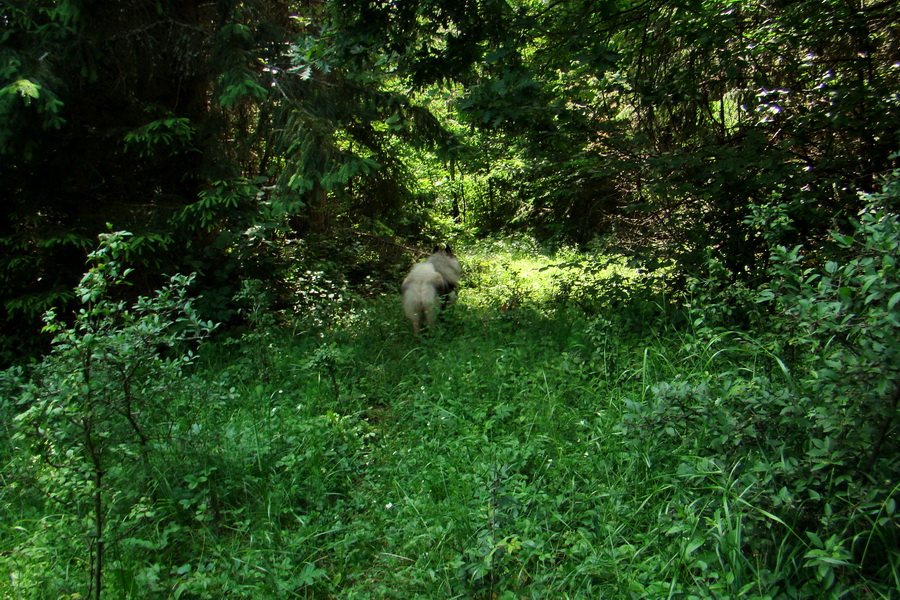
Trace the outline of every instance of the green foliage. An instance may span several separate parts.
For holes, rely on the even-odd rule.
[[[259,175],[267,171],[272,156],[261,141],[272,110],[261,106],[271,93],[271,72],[263,68],[274,63],[291,23],[285,6],[274,10],[269,2],[193,7],[177,2],[146,0],[99,5],[62,1],[43,3],[5,3],[0,11],[3,28],[0,56],[0,139],[0,177],[10,201],[4,204],[4,225],[0,230],[0,274],[2,309],[0,320],[9,346],[3,349],[4,363],[23,358],[39,332],[39,316],[51,303],[68,310],[61,302],[78,282],[91,239],[105,230],[106,223],[135,232],[132,260],[143,276],[136,281],[148,293],[170,272],[199,271],[198,280],[216,296],[234,270],[223,267],[235,245],[215,234],[236,235],[254,223],[259,205]]]
[[[857,12],[840,2],[799,2],[784,6],[755,2],[742,5],[713,1],[681,6],[588,2],[547,6],[528,2],[484,4],[419,2],[403,8],[346,4],[334,15],[337,39],[346,36],[346,48],[358,55],[367,46],[380,56],[398,53],[396,74],[422,86],[442,84],[443,89],[423,92],[428,98],[444,97],[455,110],[435,109],[477,152],[456,151],[448,180],[469,180],[465,194],[450,192],[454,217],[495,230],[512,226],[584,244],[598,234],[616,233],[635,245],[661,245],[689,271],[702,273],[708,248],[719,249],[724,266],[741,279],[764,269],[768,251],[745,220],[776,197],[796,227],[780,232],[778,244],[793,245],[823,238],[834,219],[862,208],[856,190],[874,190],[876,174],[890,167],[891,139],[896,139],[898,75],[893,65],[888,24],[898,11],[882,3]],[[582,35],[572,36],[572,23],[578,23]]]
[[[828,2],[572,3],[433,1],[403,3],[143,2],[6,2],[0,12],[0,173],[8,198],[0,233],[0,288],[5,362],[21,358],[21,336],[35,337],[40,313],[55,341],[44,361],[0,376],[3,537],[2,595],[19,597],[98,596],[102,590],[121,597],[692,597],[896,597],[900,567],[896,509],[898,378],[897,178],[875,195],[875,175],[888,169],[900,121],[894,35],[896,4]],[[419,241],[438,231],[467,245],[461,300],[430,338],[411,341],[393,295],[409,250],[395,243],[396,234]],[[548,258],[533,239],[473,244],[475,236],[511,229],[586,244],[601,236],[677,263],[565,249]],[[197,308],[243,325],[197,358],[181,345],[210,332]],[[138,234],[107,236],[77,288],[90,241],[109,222]],[[137,302],[120,300],[126,260],[138,270]],[[672,289],[685,292],[684,320],[670,309]],[[203,286],[203,299],[188,300],[188,285]],[[162,277],[189,265],[199,276]]]
[[[52,90],[45,89],[38,81],[24,77],[12,81],[4,87],[0,88],[0,113],[15,124],[26,119],[26,111],[33,110],[39,118],[40,126],[44,129],[52,128],[58,130],[66,123],[60,114],[63,103]],[[7,127],[0,129],[0,155],[11,155],[18,151],[22,152],[26,159],[31,159],[35,149],[35,143],[22,139],[24,131]],[[11,61],[0,73],[0,81],[13,80],[17,72],[18,61]]]
[[[262,194],[259,188],[252,182],[242,179],[212,182],[210,188],[199,192],[197,201],[185,206],[175,219],[176,223],[185,227],[193,228],[199,225],[199,229],[208,231],[229,221],[235,226],[242,222],[248,206],[254,206],[256,198]]]
[[[900,226],[897,215],[887,212],[878,203],[861,212],[853,235],[835,234],[835,259],[807,267],[800,248],[776,248],[774,260],[774,283],[761,290],[760,301],[768,303],[782,316],[774,330],[779,335],[780,353],[803,354],[802,367],[809,372],[808,395],[798,408],[810,418],[809,428],[822,433],[824,446],[830,446],[829,440],[841,440],[838,449],[825,458],[837,466],[870,471],[896,452],[892,435],[900,390],[900,373],[896,368],[900,322],[900,278],[897,271],[896,258],[900,242]],[[818,405],[822,398],[829,398],[828,409]]]
[[[878,402],[867,382],[851,377],[823,384],[813,369],[826,356],[825,345],[778,345],[800,313],[772,312],[769,330],[734,332],[713,326],[715,318],[681,330],[630,309],[627,298],[590,316],[554,300],[554,265],[579,258],[573,251],[542,257],[531,240],[482,242],[471,254],[457,244],[466,279],[457,302],[436,331],[417,340],[409,332],[395,293],[342,304],[340,318],[315,329],[278,326],[284,316],[267,310],[273,300],[264,284],[246,285],[240,301],[250,328],[226,342],[203,346],[198,360],[168,382],[161,404],[150,398],[137,423],[159,434],[144,449],[119,415],[106,443],[118,442],[117,468],[106,475],[111,508],[122,498],[123,535],[109,546],[106,594],[117,595],[270,598],[276,596],[366,598],[645,598],[802,597],[894,598],[897,590],[898,545],[896,439],[890,432],[871,471],[856,432],[839,433],[833,422],[855,421],[864,432],[875,413],[852,411],[841,395]],[[17,443],[0,456],[9,486],[0,489],[4,528],[0,549],[8,556],[0,594],[26,598],[84,591],[76,585],[61,588],[65,569],[87,571],[82,544],[67,541],[85,525],[36,492],[38,481],[69,481],[17,432]],[[889,244],[890,218],[861,224],[851,243],[864,257]],[[26,372],[13,369],[0,378],[1,392],[35,388]],[[121,279],[125,269],[114,264],[96,272],[97,281]],[[776,286],[800,267],[778,263]],[[502,304],[518,289],[519,307],[502,311]],[[90,491],[90,480],[74,477],[73,491]],[[110,385],[95,397],[115,400],[119,387]],[[893,291],[871,303],[887,308]],[[577,264],[604,264],[597,255]],[[64,459],[82,465],[77,451]]]
[[[100,247],[89,256],[93,265],[74,292],[82,307],[68,326],[51,310],[45,315],[46,330],[53,335],[53,352],[32,370],[17,392],[16,434],[12,438],[18,449],[41,461],[33,466],[20,465],[46,497],[42,504],[47,513],[60,515],[46,525],[76,534],[72,544],[53,544],[51,568],[84,573],[67,581],[57,574],[44,581],[33,577],[26,555],[18,569],[11,572],[22,597],[56,591],[53,595],[78,590],[86,597],[98,597],[105,583],[104,562],[121,539],[152,516],[155,459],[154,448],[172,437],[171,400],[192,388],[184,373],[197,357],[183,343],[201,339],[213,329],[213,324],[199,320],[186,293],[192,277],[176,276],[153,297],[139,297],[131,307],[112,298],[116,287],[121,286],[131,271],[123,266],[128,232],[102,235]],[[49,532],[37,527],[29,533],[40,538]],[[32,493],[21,478],[17,483],[26,495]]]
[[[194,131],[189,119],[170,117],[149,122],[137,129],[127,133],[124,138],[125,144],[127,149],[136,153],[142,158],[150,157],[162,151],[180,151],[190,147]]]
[[[713,590],[725,580],[730,586],[717,592],[744,595],[752,584],[771,594],[857,596],[862,592],[857,573],[877,583],[875,592],[890,598],[897,561],[891,549],[897,544],[898,528],[893,515],[900,467],[896,434],[900,376],[896,368],[899,286],[894,263],[900,236],[896,215],[885,211],[895,189],[890,182],[882,195],[867,198],[877,202],[862,212],[852,235],[834,233],[834,244],[813,260],[802,256],[802,248],[774,248],[768,282],[757,289],[730,285],[713,269],[708,280],[697,286],[690,310],[695,331],[681,346],[677,377],[650,385],[640,397],[628,401],[623,427],[635,451],[648,453],[649,459],[669,464],[687,481],[730,491],[729,515],[716,506],[696,509],[709,523],[678,517],[677,527],[691,533],[686,551],[698,558],[691,575]],[[737,553],[727,565],[722,563],[723,534],[756,536],[762,530],[781,530],[782,541],[756,547],[763,559],[752,562],[735,540],[728,543]],[[721,326],[735,323],[734,308],[743,314],[744,331],[737,332]],[[743,580],[732,573],[736,561],[751,569]],[[799,564],[812,575],[789,572],[789,564]]]
[[[672,259],[694,276],[705,271],[709,252],[737,279],[755,279],[769,263],[768,244],[791,246],[823,242],[829,225],[863,207],[856,190],[875,190],[875,174],[886,171],[899,120],[890,26],[899,10],[888,2],[852,10],[843,2],[745,3],[711,0],[686,6],[590,1],[573,3],[422,1],[402,5],[353,2],[297,6],[265,0],[197,6],[168,1],[115,2],[115,9],[84,2],[8,3],[3,7],[0,92],[0,177],[10,188],[2,246],[4,329],[13,334],[38,328],[32,319],[75,284],[82,265],[72,243],[64,260],[45,249],[52,240],[93,238],[108,223],[166,243],[145,246],[146,292],[167,273],[196,269],[218,316],[233,315],[235,257],[262,257],[259,247],[238,238],[254,227],[278,232],[265,241],[336,236],[335,231],[391,232],[416,242],[432,230],[522,231],[557,242],[585,244],[603,235]],[[759,237],[759,224],[781,217],[793,223],[786,227]]]
[[[668,288],[665,277],[671,272],[671,264],[663,266],[662,261],[649,260],[642,263],[639,259],[622,256],[590,254],[581,256],[557,265],[561,272],[556,277],[556,299],[560,304],[576,306],[583,314],[592,315],[628,309],[627,319],[641,313],[648,317],[666,310]]]

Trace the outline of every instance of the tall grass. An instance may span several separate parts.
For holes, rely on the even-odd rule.
[[[897,537],[893,498],[872,498],[846,536],[820,537],[827,529],[814,521],[829,514],[814,497],[795,498],[792,483],[769,472],[788,473],[796,457],[765,440],[784,431],[751,432],[754,410],[793,391],[782,357],[744,335],[672,327],[664,318],[649,322],[645,303],[637,310],[622,296],[588,298],[572,293],[572,272],[554,271],[552,265],[572,259],[499,246],[461,256],[470,271],[458,304],[445,314],[440,328],[419,339],[412,336],[395,296],[358,303],[355,313],[325,329],[267,327],[203,348],[190,391],[170,404],[172,434],[155,447],[153,488],[143,491],[128,535],[108,542],[116,551],[106,583],[109,597],[130,598],[606,598],[798,598],[813,594],[866,598],[897,598],[896,569],[863,568],[848,539],[898,565],[897,551],[884,552]],[[53,535],[81,535],[66,507],[36,493],[44,466],[18,448],[1,452],[6,486],[1,492],[0,597],[76,597],[83,560],[79,544],[59,545]],[[18,409],[6,400],[7,418]]]

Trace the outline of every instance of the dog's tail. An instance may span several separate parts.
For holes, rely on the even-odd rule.
[[[414,334],[419,335],[423,317],[430,328],[434,325],[434,312],[439,288],[443,285],[443,278],[430,263],[419,263],[414,266],[404,281],[401,287],[402,300],[405,314],[411,320]]]

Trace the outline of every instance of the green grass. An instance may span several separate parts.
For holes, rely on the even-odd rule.
[[[774,454],[743,428],[742,412],[790,387],[779,361],[735,335],[703,336],[665,326],[637,327],[627,310],[589,316],[554,290],[553,259],[497,248],[461,256],[471,276],[438,330],[414,339],[395,296],[356,303],[353,313],[320,333],[265,328],[206,348],[185,394],[169,408],[174,420],[171,438],[154,448],[152,488],[136,491],[127,535],[108,545],[107,597],[162,598],[617,598],[790,598],[812,594],[866,598],[897,598],[889,583],[857,567],[848,539],[814,540],[810,500],[798,498],[765,468],[791,456]],[[79,522],[62,507],[36,498],[34,490],[45,466],[13,453],[1,455],[6,464],[31,466],[0,494],[3,510],[0,598],[74,597],[83,594],[87,553],[83,536],[64,544],[59,536],[79,532]],[[881,548],[897,538],[889,533]]]

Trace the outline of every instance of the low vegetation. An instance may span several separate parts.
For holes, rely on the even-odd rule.
[[[900,418],[900,222],[900,74],[897,38],[900,3],[882,0],[692,1],[405,0],[401,2],[234,0],[18,0],[0,3],[0,593],[0,599],[434,598],[514,599],[797,598],[900,599]],[[422,337],[413,336],[399,302],[400,281],[435,243],[451,243],[464,268],[458,302]]]
[[[848,259],[804,258],[802,249],[775,249],[767,282],[756,288],[733,286],[724,296],[725,268],[714,263],[676,304],[665,296],[666,268],[569,251],[544,254],[528,240],[458,245],[466,273],[459,301],[428,336],[413,338],[395,293],[363,298],[348,291],[334,311],[335,293],[310,296],[290,318],[264,309],[270,299],[259,287],[242,290],[245,330],[209,338],[214,326],[194,315],[186,278],[174,278],[161,292],[130,304],[114,300],[112,291],[130,275],[124,268],[127,234],[106,235],[76,293],[84,306],[72,325],[47,315],[47,327],[55,333],[54,351],[38,365],[8,369],[2,376],[0,596],[10,598],[123,598],[775,598],[897,598],[900,587],[896,368],[900,286],[893,261],[900,234],[896,218],[872,206],[850,234],[835,235],[832,246]]]

